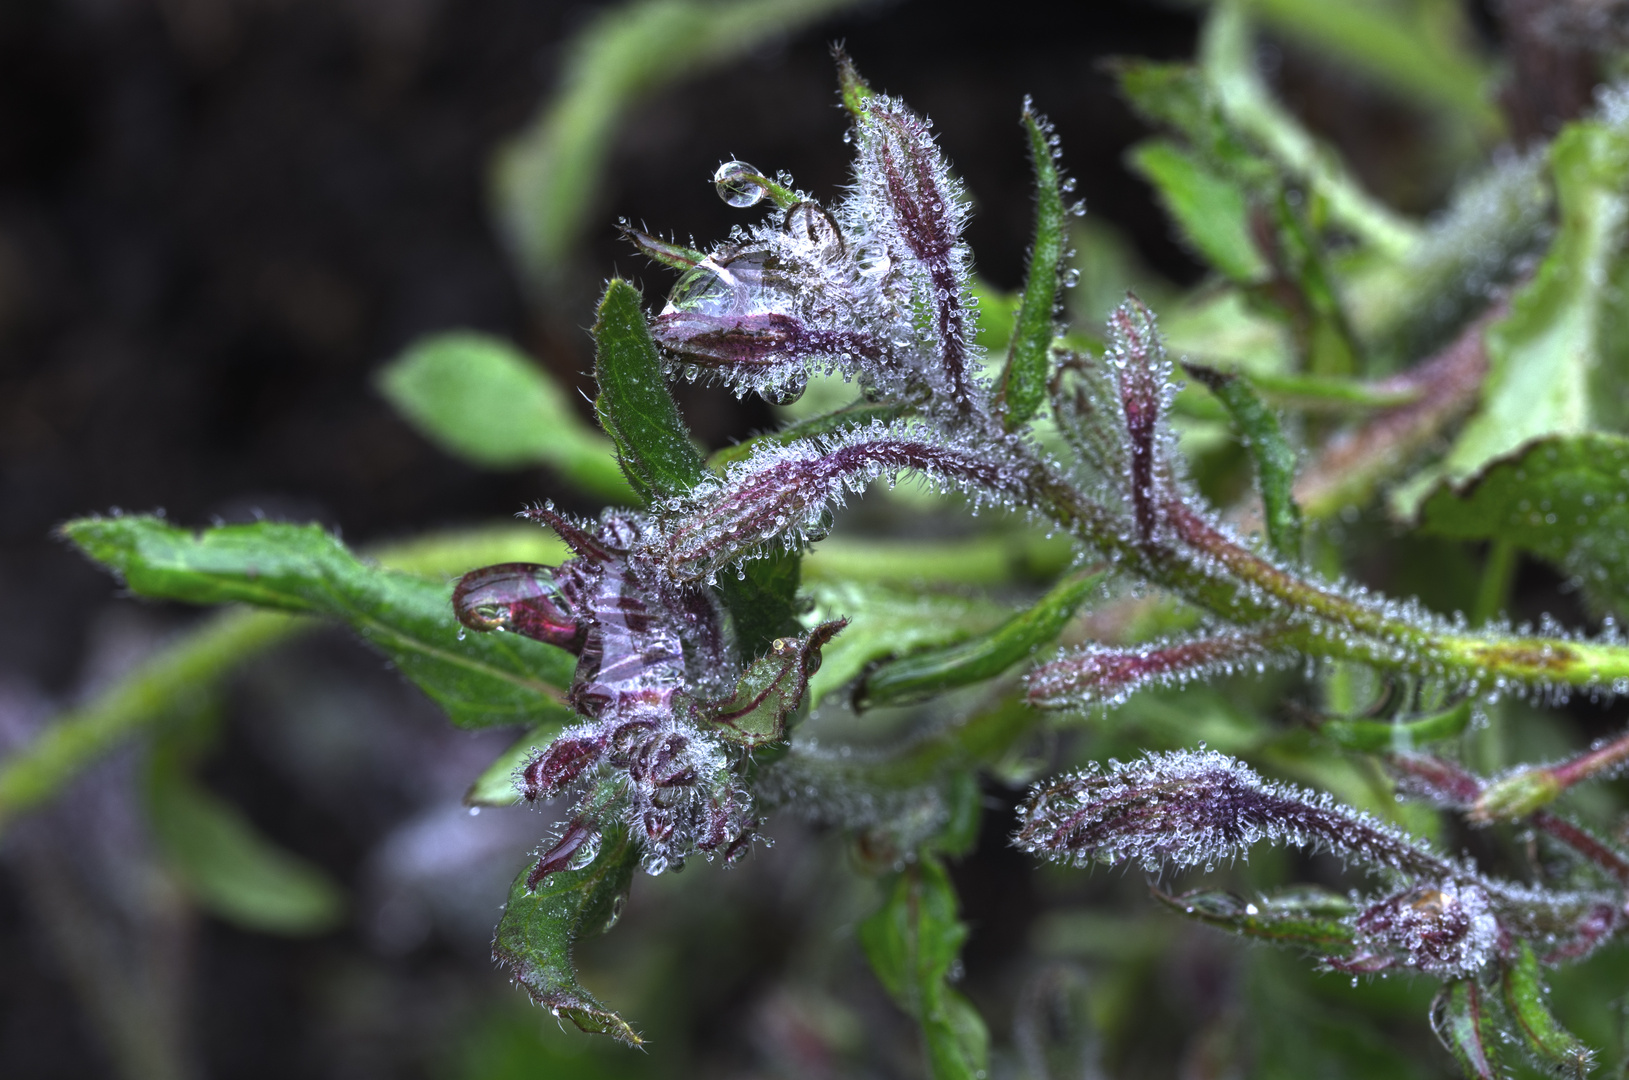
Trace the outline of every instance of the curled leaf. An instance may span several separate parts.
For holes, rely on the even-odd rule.
[[[631,1045],[641,1045],[641,1038],[626,1021],[600,1003],[579,984],[571,956],[574,943],[603,932],[617,919],[639,856],[627,829],[618,823],[604,829],[595,858],[581,869],[560,869],[543,876],[534,891],[528,884],[534,872],[530,866],[516,877],[494,939],[493,959],[508,969],[512,978],[535,1002],[555,1015],[567,1017],[584,1032],[607,1034]]]

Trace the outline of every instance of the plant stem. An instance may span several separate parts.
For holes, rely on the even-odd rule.
[[[1446,631],[1425,616],[1397,610],[1382,600],[1348,594],[1304,578],[1259,556],[1174,497],[1160,509],[1184,552],[1157,538],[1142,544],[1108,512],[1038,461],[1030,464],[1028,485],[1040,509],[1085,542],[1142,569],[1154,580],[1234,623],[1255,623],[1290,615],[1278,643],[1310,655],[1363,662],[1381,668],[1462,679],[1477,691],[1511,687],[1598,687],[1629,679],[1629,646],[1536,637],[1487,636]]]

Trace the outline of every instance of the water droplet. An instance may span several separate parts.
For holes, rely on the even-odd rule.
[[[591,832],[582,842],[571,855],[564,868],[568,870],[581,870],[590,865],[598,855],[601,845],[601,835],[597,832]]]
[[[627,896],[623,894],[615,897],[612,903],[610,911],[601,929],[601,933],[607,933],[614,928],[621,916],[626,905]]]
[[[479,816],[482,808],[479,806],[471,806],[468,811],[469,816],[474,817]]]
[[[715,188],[720,198],[728,205],[738,208],[750,207],[763,200],[769,193],[769,189],[762,179],[762,174],[750,164],[739,161],[730,161],[719,166],[714,175]]]

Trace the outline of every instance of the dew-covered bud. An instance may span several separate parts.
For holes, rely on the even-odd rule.
[[[699,578],[772,542],[794,543],[849,493],[862,491],[870,481],[910,471],[942,489],[966,491],[972,498],[1011,502],[1024,492],[1025,474],[1008,462],[1003,442],[962,445],[928,431],[897,425],[872,424],[819,440],[812,439],[787,447],[769,447],[732,466],[723,481],[709,485],[670,508],[673,521],[665,537],[667,569],[681,579]]]
[[[1493,955],[1498,944],[1499,926],[1486,891],[1476,883],[1449,881],[1412,887],[1369,906],[1355,918],[1356,940],[1360,958],[1364,952],[1378,956],[1392,954],[1409,966],[1442,977],[1460,977],[1479,971]]]
[[[1194,680],[1251,671],[1261,672],[1284,661],[1289,655],[1273,652],[1262,644],[1271,634],[1258,631],[1235,631],[1204,638],[1162,643],[1131,649],[1117,649],[1091,644],[1065,653],[1056,659],[1033,670],[1026,679],[1026,695],[1031,704],[1045,708],[1068,708],[1094,705],[1115,706],[1124,702],[1135,692],[1148,686],[1175,687]]]
[[[1151,753],[1131,763],[1112,762],[1107,773],[1095,767],[1036,787],[1021,811],[1016,843],[1035,854],[1073,864],[1137,862],[1146,868],[1206,866],[1244,854],[1250,846],[1262,842],[1329,851],[1368,866],[1439,878],[1450,876],[1450,865],[1417,842],[1367,814],[1335,803],[1329,796],[1263,780],[1244,764],[1214,751]]]
[[[606,737],[591,729],[577,733],[565,733],[558,737],[520,770],[518,789],[528,802],[555,798],[598,763],[605,754]]]
[[[1127,442],[1128,457],[1126,481],[1138,537],[1145,544],[1152,541],[1159,525],[1169,482],[1169,437],[1164,420],[1173,391],[1172,366],[1166,355],[1151,311],[1133,297],[1116,309],[1108,321],[1111,334],[1109,361],[1115,372]]]
[[[522,563],[505,563],[474,570],[462,576],[453,593],[453,605],[456,616],[466,628],[479,631],[505,630],[574,651],[580,650],[585,629],[562,593],[551,567]]]

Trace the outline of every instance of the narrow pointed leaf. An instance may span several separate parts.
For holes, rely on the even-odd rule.
[[[243,929],[285,936],[306,936],[331,930],[344,918],[345,898],[339,887],[316,866],[268,841],[240,812],[201,787],[169,762],[155,762],[147,787],[148,822],[165,865],[175,874],[184,890],[203,910]]]
[[[1203,383],[1223,402],[1248,448],[1255,465],[1270,546],[1282,559],[1299,560],[1301,547],[1301,515],[1293,494],[1297,455],[1285,437],[1274,412],[1264,404],[1245,377],[1190,363],[1183,365],[1188,373]]]
[[[924,854],[894,877],[883,907],[859,926],[859,938],[874,972],[891,997],[920,1024],[930,1071],[933,1080],[973,1080],[984,1075],[989,1040],[983,1022],[971,1005],[947,983],[968,931],[957,915],[957,897],[947,874],[935,856]]]
[[[726,700],[700,707],[700,720],[727,742],[750,751],[784,742],[787,736],[789,720],[802,704],[810,677],[820,667],[822,647],[843,628],[846,622],[839,620],[822,624],[806,635],[776,639],[766,655],[753,663],[739,681],[735,694]]]
[[[1257,283],[1270,275],[1270,266],[1256,246],[1249,227],[1250,203],[1241,184],[1208,165],[1200,156],[1162,138],[1137,145],[1129,154],[1130,166],[1154,186],[1164,208],[1194,251],[1229,280],[1245,284]]]
[[[1472,977],[1445,983],[1433,1002],[1431,1012],[1432,1027],[1443,1045],[1456,1060],[1467,1080],[1501,1080],[1506,1074],[1500,1049],[1504,1039],[1499,1029],[1496,1007],[1484,988]]]
[[[1026,104],[1022,118],[1036,179],[1036,225],[1021,303],[1015,320],[999,390],[1006,430],[1018,430],[1034,417],[1045,399],[1052,368],[1051,344],[1057,335],[1057,314],[1060,306],[1067,235],[1067,215],[1050,124]]]
[[[886,662],[868,674],[854,695],[856,707],[865,708],[921,701],[948,690],[994,678],[1054,640],[1106,575],[1106,571],[1074,575],[1059,583],[1031,608],[1014,616],[995,629],[960,643]]]
[[[139,595],[203,604],[239,603],[342,620],[387,657],[462,726],[472,727],[569,717],[560,692],[568,686],[577,660],[565,651],[512,634],[461,634],[451,606],[451,584],[365,564],[322,527],[269,522],[221,527],[195,533],[151,516],[79,519],[63,526],[60,532],[93,559],[117,573]]]
[[[1560,1025],[1551,1013],[1545,999],[1547,995],[1536,955],[1529,941],[1521,940],[1515,944],[1515,957],[1505,965],[1502,985],[1504,1002],[1522,1036],[1527,1051],[1541,1067],[1558,1075],[1570,1077],[1584,1077],[1594,1068],[1595,1052]]]
[[[1429,743],[1455,737],[1463,733],[1472,719],[1474,702],[1469,698],[1443,711],[1409,720],[1392,720],[1349,718],[1337,718],[1323,721],[1317,724],[1317,732],[1343,748],[1365,752],[1410,752]]]
[[[508,342],[483,334],[461,331],[422,338],[378,373],[378,384],[385,397],[420,433],[454,456],[478,466],[501,469],[545,464],[588,493],[625,504],[634,496],[616,466],[613,445],[577,415],[566,392],[547,373]]]
[[[603,427],[615,444],[623,468],[634,488],[650,502],[684,494],[705,476],[705,467],[667,386],[661,358],[647,326],[639,291],[622,279],[610,281],[600,305],[594,332],[596,347],[595,375],[600,391],[595,405]]]
[[[1343,956],[1352,949],[1354,931],[1346,920],[1359,909],[1346,897],[1316,888],[1306,888],[1263,897],[1250,901],[1226,892],[1202,891],[1170,896],[1155,888],[1154,897],[1175,912],[1211,926],[1280,945],[1300,947],[1322,956]]]
[[[1422,531],[1454,539],[1505,541],[1550,562],[1576,578],[1596,607],[1623,610],[1629,601],[1629,509],[1629,439],[1601,432],[1543,439],[1491,463],[1462,487],[1440,486],[1421,507]]]
[[[538,1005],[568,1019],[585,1032],[606,1034],[633,1046],[643,1040],[624,1019],[600,1003],[579,984],[571,955],[575,943],[603,932],[614,922],[638,861],[638,850],[626,828],[618,823],[605,829],[596,858],[584,868],[558,870],[545,876],[534,892],[526,888],[530,865],[516,877],[494,939],[493,959],[508,969],[513,979]]]
[[[844,616],[851,621],[847,629],[824,650],[822,667],[810,681],[810,707],[817,706],[825,696],[850,682],[872,662],[905,653],[954,644],[999,625],[1008,613],[996,602],[946,591],[900,588],[875,580],[817,582],[809,590],[816,606],[808,618],[821,621]]]

